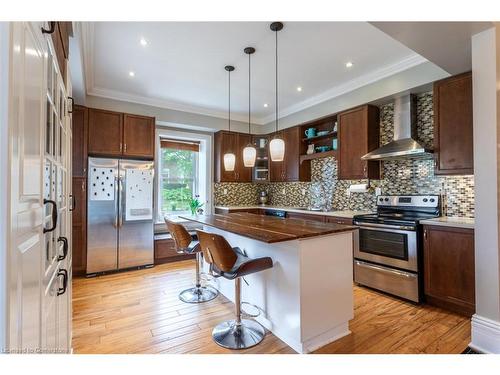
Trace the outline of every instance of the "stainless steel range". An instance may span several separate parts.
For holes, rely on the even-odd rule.
[[[377,213],[354,216],[354,223],[359,226],[359,238],[355,241],[354,252],[354,278],[357,283],[363,285],[405,298],[415,302],[420,302],[422,286],[422,230],[418,221],[440,216],[440,200],[438,195],[407,195],[405,196],[378,196],[377,201]]]

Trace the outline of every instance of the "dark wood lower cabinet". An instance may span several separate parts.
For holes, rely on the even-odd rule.
[[[312,221],[325,222],[325,217],[322,215],[309,214],[292,212],[287,212],[287,218],[295,219],[299,219]]]
[[[424,289],[427,303],[470,316],[475,312],[475,276],[474,253],[474,229],[467,229],[424,225]]]
[[[196,255],[187,255],[179,254],[176,252],[174,240],[167,234],[163,235],[156,235],[154,242],[154,263],[159,264],[172,262],[189,259],[194,259]]]
[[[327,216],[326,215],[325,220],[327,223],[334,223],[344,225],[353,225],[353,219],[341,217],[336,217]]]
[[[87,249],[87,237],[86,218],[87,214],[86,187],[87,179],[83,177],[73,177],[72,182],[72,188],[73,202],[71,202],[74,208],[72,212],[72,261],[73,273],[76,275],[82,275],[86,273]]]

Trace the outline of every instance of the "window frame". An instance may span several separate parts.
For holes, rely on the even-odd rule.
[[[160,125],[156,127],[155,141],[156,145],[155,158],[155,224],[164,224],[164,218],[161,213],[161,176],[160,172],[161,152],[160,138],[166,138],[174,140],[199,142],[200,146],[198,154],[198,167],[197,178],[198,182],[195,190],[204,204],[203,206],[205,213],[209,214],[213,212],[212,201],[212,185],[213,167],[212,163],[213,155],[213,135],[209,133],[185,131],[168,126],[168,124]]]

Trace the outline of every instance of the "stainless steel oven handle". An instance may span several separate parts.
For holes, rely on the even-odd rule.
[[[414,231],[417,229],[413,226],[400,226],[396,225],[382,224],[368,223],[364,222],[354,221],[354,224],[359,226],[362,227],[370,227],[377,228],[394,229],[410,231]]]
[[[355,262],[358,266],[367,268],[386,273],[394,274],[398,276],[409,278],[415,278],[418,276],[417,275],[401,271],[399,271],[380,266],[379,266],[356,260]]]

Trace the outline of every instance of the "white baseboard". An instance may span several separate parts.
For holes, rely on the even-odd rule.
[[[473,350],[484,353],[500,354],[500,322],[499,322],[474,314],[471,320],[471,342],[469,345]]]

